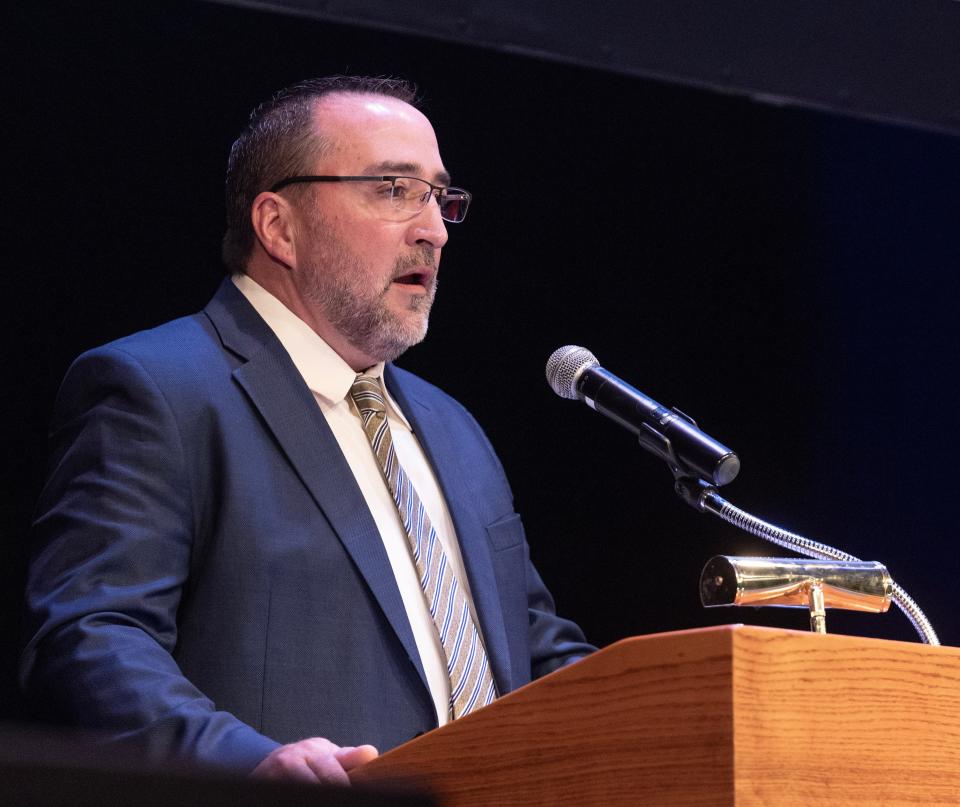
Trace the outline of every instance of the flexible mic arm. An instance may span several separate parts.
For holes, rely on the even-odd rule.
[[[692,434],[694,446],[704,443],[710,449],[707,453],[714,465],[710,468],[701,463],[684,462],[670,435],[644,423],[638,434],[641,445],[667,463],[675,480],[675,491],[684,501],[700,512],[709,512],[737,528],[777,545],[814,559],[860,562],[858,558],[835,548],[782,529],[741,510],[720,496],[715,486],[732,481],[739,470],[739,461],[733,452],[700,432],[690,418],[678,410],[671,413],[600,367],[594,355],[583,347],[568,345],[558,349],[547,359],[546,374],[549,385],[559,397],[583,400],[635,433],[636,419],[631,410],[640,407],[662,417],[662,422],[678,423],[682,427],[677,436],[689,443]],[[925,643],[939,646],[939,640],[931,624],[920,608],[901,586],[892,581],[891,598],[906,616]],[[593,386],[608,384],[628,402],[624,411],[632,415],[625,419],[617,407],[610,411],[596,405]],[[610,401],[618,404],[617,394]]]
[[[857,562],[861,559],[833,547],[785,530],[752,515],[730,503],[719,494],[715,487],[701,480],[685,476],[677,476],[675,483],[675,492],[687,503],[699,512],[709,512],[724,521],[748,533],[810,558]],[[900,585],[893,581],[891,598],[906,616],[921,638],[922,642],[932,645],[939,645],[940,641],[928,619],[916,603]]]

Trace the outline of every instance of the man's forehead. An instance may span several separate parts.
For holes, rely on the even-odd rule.
[[[315,110],[317,118],[322,129],[364,127],[378,129],[405,125],[418,128],[422,127],[432,132],[432,126],[426,116],[414,107],[399,99],[388,96],[369,94],[339,92],[329,94],[318,100]]]
[[[318,131],[331,146],[327,156],[346,155],[362,161],[362,165],[353,166],[352,171],[361,170],[365,173],[385,173],[445,176],[434,131],[429,121],[419,110],[396,98],[370,94],[336,93],[320,98],[315,109]],[[408,170],[400,170],[402,165]]]

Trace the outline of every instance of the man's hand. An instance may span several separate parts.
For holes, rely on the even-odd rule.
[[[269,754],[252,772],[253,776],[266,779],[320,783],[349,786],[348,771],[377,757],[379,753],[377,749],[369,744],[356,747],[341,747],[323,738],[310,738],[280,747]]]

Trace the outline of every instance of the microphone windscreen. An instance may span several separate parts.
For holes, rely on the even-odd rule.
[[[588,349],[578,346],[568,345],[559,348],[550,355],[546,367],[546,378],[551,388],[558,396],[568,399],[580,399],[577,387],[577,383],[582,372],[589,367],[598,366],[598,360]]]

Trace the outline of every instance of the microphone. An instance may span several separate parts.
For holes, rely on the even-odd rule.
[[[637,435],[644,448],[668,463],[677,477],[697,477],[715,486],[727,484],[737,476],[740,468],[739,459],[733,451],[702,432],[693,420],[676,408],[669,410],[601,367],[593,354],[583,347],[568,345],[558,349],[549,357],[546,367],[547,382],[556,394],[564,398],[582,400],[589,406]]]

